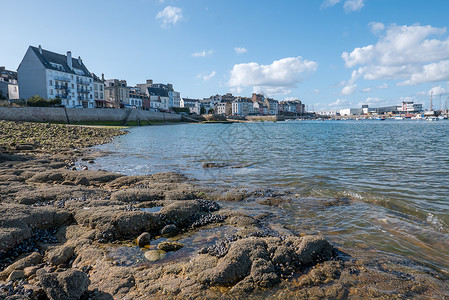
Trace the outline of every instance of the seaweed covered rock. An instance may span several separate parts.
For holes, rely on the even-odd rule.
[[[235,284],[234,291],[249,292],[257,287],[269,287],[279,282],[281,278],[287,277],[307,266],[315,264],[321,261],[330,259],[333,254],[333,248],[324,238],[317,236],[306,236],[304,237],[290,237],[286,239],[276,238],[272,237],[262,238],[251,237],[238,240],[232,243],[229,248],[226,255],[218,260],[217,264],[212,268],[206,270],[199,274],[199,279],[202,283],[214,285],[218,284],[224,285]]]

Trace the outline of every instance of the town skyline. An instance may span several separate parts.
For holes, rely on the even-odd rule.
[[[256,6],[238,2],[214,3],[203,1],[135,1],[125,10],[118,1],[96,2],[79,1],[77,6],[46,0],[47,5],[22,0],[1,4],[10,12],[21,7],[25,8],[15,29],[5,31],[9,47],[0,48],[0,64],[9,69],[16,70],[28,46],[39,46],[61,53],[71,50],[75,58],[81,56],[91,71],[98,75],[104,73],[106,78],[124,79],[132,86],[148,78],[164,83],[172,83],[184,98],[202,98],[230,92],[236,95],[251,95],[254,91],[279,100],[298,99],[315,110],[333,110],[361,105],[380,106],[407,100],[423,103],[427,108],[431,90],[434,97],[434,105],[438,107],[438,98],[449,93],[449,42],[444,13],[449,6],[445,1],[432,1],[425,3],[410,3],[406,1],[332,0],[298,3],[289,1],[271,6],[269,1],[262,1]],[[42,18],[44,8],[49,16],[68,9],[79,18],[66,26],[55,26],[54,18]],[[8,24],[13,24],[14,14],[10,13],[5,16]]]

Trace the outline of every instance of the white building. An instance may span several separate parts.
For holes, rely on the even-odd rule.
[[[244,98],[239,97],[232,102],[232,114],[235,115],[241,115],[245,116],[249,115],[252,110],[254,112],[253,106],[253,102],[251,100]],[[252,109],[249,108],[251,107]]]
[[[35,95],[41,96],[46,99],[59,98],[66,107],[75,107],[94,108],[95,104],[93,94],[93,78],[79,56],[77,59],[72,58],[71,50],[64,55],[45,50],[39,45],[39,47],[30,46],[18,68],[18,78],[20,94],[21,98],[27,99]]]
[[[19,92],[17,80],[17,72],[12,71],[8,69],[7,71],[5,67],[0,67],[0,92],[3,97],[10,100],[15,100],[19,99]]]
[[[342,116],[359,115],[363,114],[363,112],[362,108],[348,108],[346,109],[341,109],[339,112],[341,117]]]
[[[104,91],[105,86],[104,82],[104,78],[100,79],[96,75],[92,73],[93,78],[94,94],[95,107],[98,108],[113,106],[113,104],[108,101],[105,100]]]
[[[200,104],[200,100],[196,99],[185,98],[181,98],[180,103],[180,107],[189,108],[190,113],[200,114],[200,109],[201,105]]]
[[[175,91],[169,91],[169,107],[180,107],[180,102],[181,98],[180,97],[180,93]]]
[[[416,104],[413,102],[407,102],[403,101],[401,106],[398,106],[397,109],[399,112],[414,113],[420,113],[424,111],[423,106],[422,104]]]

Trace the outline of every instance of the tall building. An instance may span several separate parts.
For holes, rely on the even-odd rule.
[[[155,105],[153,108],[160,108],[166,110],[170,109],[172,107],[181,107],[180,104],[181,97],[179,92],[174,91],[172,84],[153,83],[153,80],[149,79],[145,83],[141,84],[137,84],[136,87],[140,89],[141,93],[144,93],[151,98],[151,101],[154,101]],[[160,105],[156,105],[156,104],[160,102]]]
[[[39,44],[39,47],[30,46],[18,68],[18,80],[21,99],[22,98],[26,99],[36,95],[40,96],[46,99],[59,98],[66,107],[75,107],[94,108],[95,104],[93,96],[93,78],[80,57],[76,58],[72,58],[71,51],[67,51],[66,55],[56,53],[43,49]]]
[[[105,101],[104,90],[105,86],[104,82],[104,78],[103,73],[101,79],[93,73],[92,73],[94,85],[94,93],[95,107],[98,108],[108,107],[112,106],[112,103],[106,100]]]
[[[105,88],[105,100],[111,102],[112,106],[116,108],[120,108],[124,106],[129,103],[129,89],[126,80],[113,79],[109,79],[104,81],[105,85],[104,90]]]

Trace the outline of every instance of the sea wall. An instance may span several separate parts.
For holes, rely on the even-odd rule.
[[[283,115],[270,115],[268,116],[246,116],[246,119],[249,121],[284,121],[285,119]]]
[[[173,122],[177,122],[181,121],[181,115],[166,113],[149,111],[145,111],[133,109],[95,109],[73,108],[64,108],[28,107],[20,108],[0,107],[0,120],[39,122],[52,122],[73,124],[80,123],[106,123],[110,122],[124,124],[131,122]]]

